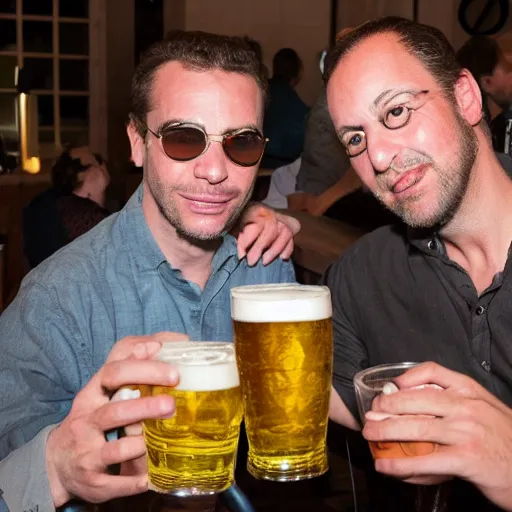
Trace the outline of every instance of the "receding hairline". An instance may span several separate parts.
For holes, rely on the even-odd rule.
[[[326,86],[327,89],[333,87],[331,83],[334,76],[340,69],[343,64],[344,59],[349,57],[357,50],[366,43],[370,44],[376,38],[386,39],[388,43],[400,45],[409,56],[413,58],[432,79],[437,84],[439,84],[436,76],[420,58],[412,52],[404,42],[404,37],[399,33],[393,30],[387,30],[370,34],[365,37],[358,40],[343,53],[329,76]],[[388,86],[384,85],[380,93],[376,93],[375,97],[369,100],[369,108],[378,108],[380,103],[388,96],[393,97],[403,94],[414,94],[422,91],[422,87],[400,80],[396,84]],[[356,125],[335,125],[336,132],[339,136],[346,132],[363,130],[362,126]],[[377,50],[374,57],[376,61],[381,54],[380,50],[381,46],[376,46]],[[390,51],[386,51],[386,55],[390,55],[396,58],[396,52]]]
[[[402,47],[404,51],[417,60],[424,68],[428,69],[418,56],[413,53],[407,46],[405,43],[405,37],[394,30],[388,29],[380,32],[369,34],[362,38],[357,40],[346,49],[340,57],[337,62],[328,79],[327,84],[330,82],[332,77],[338,69],[342,62],[359,48],[366,43],[369,43],[372,39],[379,38],[389,38],[391,42],[395,42]],[[350,38],[352,32],[349,32],[345,37]],[[343,41],[343,38],[339,39]]]
[[[442,82],[439,78],[419,55],[415,54],[413,50],[407,43],[407,36],[400,33],[392,28],[391,28],[377,32],[369,34],[362,38],[357,40],[347,48],[339,58],[335,66],[332,70],[326,83],[326,87],[328,87],[334,74],[338,71],[340,65],[345,58],[349,56],[362,45],[378,37],[388,38],[402,47],[405,52],[418,62],[421,67],[425,70],[442,89],[444,89]],[[348,33],[346,37],[350,39],[351,33]],[[459,72],[459,77],[461,72],[463,68]]]
[[[336,42],[326,60],[326,67],[323,81],[327,84],[331,76],[336,70],[341,61],[361,44],[372,39],[373,36],[394,37],[397,42],[404,47],[407,52],[414,57],[433,75],[435,79],[445,90],[449,94],[449,89],[455,82],[462,68],[457,61],[457,57],[452,45],[441,31],[435,27],[419,23],[401,17],[390,16],[374,20],[370,20],[360,25]]]

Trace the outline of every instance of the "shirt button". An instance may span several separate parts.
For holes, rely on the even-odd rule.
[[[476,314],[479,316],[483,315],[485,312],[485,307],[481,306],[478,306],[476,309]]]
[[[481,365],[487,372],[491,372],[491,367],[490,363],[486,361],[482,361]]]

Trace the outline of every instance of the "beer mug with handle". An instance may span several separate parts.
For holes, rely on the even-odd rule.
[[[164,343],[156,358],[172,365],[179,371],[180,382],[175,388],[145,385],[139,386],[141,397],[168,394],[175,398],[176,405],[175,413],[170,419],[144,420],[143,429],[147,451],[150,490],[180,496],[196,496],[220,493],[233,483],[235,461],[242,414],[242,401],[233,343],[229,342],[172,342]]]
[[[256,478],[281,481],[301,480],[321,475],[327,471],[326,435],[331,384],[333,344],[331,296],[328,287],[293,284],[277,284],[236,287],[231,290],[231,309],[234,328],[236,354],[243,395],[245,421],[249,445],[248,470]]]

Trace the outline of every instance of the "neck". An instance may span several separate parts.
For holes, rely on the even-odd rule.
[[[179,234],[161,213],[145,181],[143,191],[142,209],[150,230],[157,243],[170,265],[175,269],[179,269],[185,279],[196,284],[203,290],[211,273],[211,264],[215,253],[221,244],[221,240],[203,241],[196,241]]]
[[[73,191],[73,195],[74,194],[80,197],[89,199],[93,201],[102,207],[105,207],[106,199],[105,195],[105,191],[99,191],[92,188],[85,182],[81,187]]]
[[[512,180],[508,177],[483,134],[479,134],[479,152],[473,168],[467,191],[457,213],[449,223],[439,231],[446,245],[448,256],[464,268],[472,278],[478,291],[482,291],[492,282],[493,276],[504,269],[512,237]]]

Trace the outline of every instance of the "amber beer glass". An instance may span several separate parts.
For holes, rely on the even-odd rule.
[[[149,385],[140,386],[141,396],[151,396],[167,394],[175,398],[176,412],[170,419],[144,420],[143,427],[148,459],[149,488],[154,491],[181,496],[193,496],[215,494],[227,489],[233,483],[235,458],[242,415],[242,400],[233,344],[228,342],[170,342],[163,345],[157,356],[158,360],[171,364],[178,370],[180,378],[179,383],[175,388]]]
[[[331,382],[333,345],[331,296],[328,287],[279,284],[239,287],[231,289],[231,308],[234,325],[236,353],[244,401],[244,416],[249,445],[248,470],[255,478],[283,481],[301,480],[321,475],[327,471],[326,434]]]
[[[366,412],[371,411],[373,399],[384,392],[384,385],[390,385],[398,389],[394,384],[394,379],[402,374],[409,369],[417,365],[417,363],[403,362],[405,363],[389,364],[380,365],[362,371],[356,374],[354,378],[354,383],[360,416],[363,423],[364,423]],[[409,441],[390,441],[385,442],[368,442],[374,459],[385,458],[399,458],[426,455],[435,451],[437,447],[436,443],[429,442]]]

